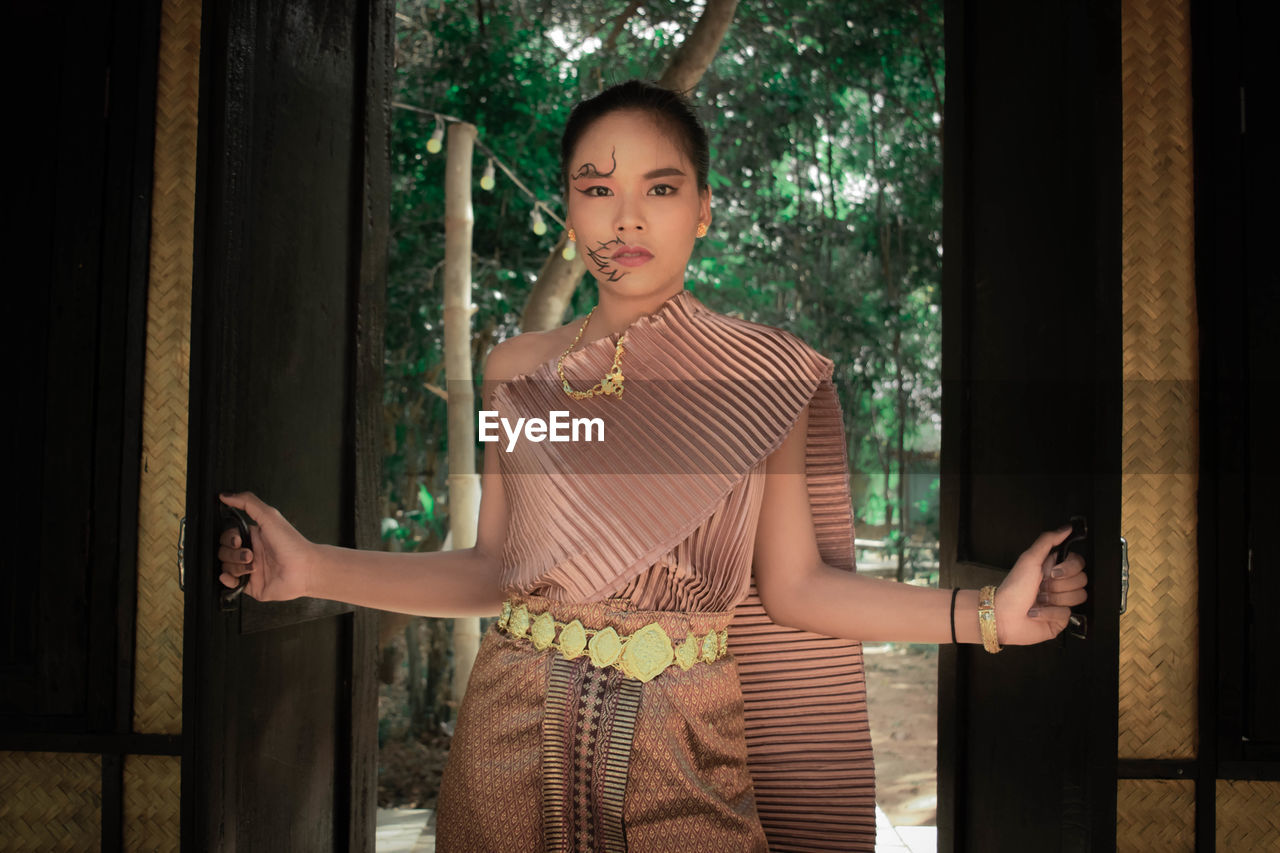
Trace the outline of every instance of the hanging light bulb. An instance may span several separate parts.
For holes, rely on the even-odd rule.
[[[426,144],[427,151],[432,154],[439,153],[442,149],[442,142],[444,134],[444,124],[437,116],[434,130],[431,137]]]
[[[545,234],[547,230],[546,224],[542,218],[539,206],[535,207],[532,216],[533,221],[532,228],[535,235],[541,236]]]
[[[486,191],[492,191],[495,186],[495,169],[493,160],[490,157],[484,173],[480,181],[481,188]]]

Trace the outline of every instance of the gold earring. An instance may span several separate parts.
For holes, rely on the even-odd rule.
[[[705,237],[707,233],[708,229],[706,223],[699,223],[697,228],[696,235],[699,238]]]
[[[572,242],[576,242],[576,238],[575,233],[573,228],[568,228],[568,239]]]
[[[562,252],[562,257],[566,260],[573,261],[576,257],[576,238],[573,228],[568,229],[568,241]]]

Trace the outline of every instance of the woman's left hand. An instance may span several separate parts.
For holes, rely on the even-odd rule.
[[[998,642],[1002,645],[1029,645],[1054,638],[1067,626],[1072,607],[1086,601],[1086,578],[1084,557],[1071,552],[1061,564],[1055,564],[1055,548],[1071,534],[1069,527],[1043,533],[1020,557],[997,590],[995,606]]]

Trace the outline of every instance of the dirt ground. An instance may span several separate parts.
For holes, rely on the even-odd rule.
[[[937,646],[897,644],[869,644],[864,646],[869,698],[869,709],[877,776],[877,801],[895,826],[936,825],[936,780]],[[441,733],[422,742],[389,739],[379,752],[378,802],[381,807],[434,808],[441,773],[449,745],[449,736]],[[402,706],[401,690],[383,685],[382,694],[384,723],[395,714],[389,709]]]
[[[894,826],[936,826],[937,788],[936,765],[937,733],[937,676],[938,656],[937,645],[892,644],[865,644],[864,658],[867,671],[868,701],[877,779],[877,801]]]
[[[439,735],[422,742],[414,740],[388,742],[379,749],[378,783],[378,806],[384,808],[435,808],[441,776],[448,752],[449,738],[445,735]]]

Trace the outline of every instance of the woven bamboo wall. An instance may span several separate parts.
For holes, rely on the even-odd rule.
[[[1195,849],[1195,782],[1191,780],[1123,779],[1118,781],[1117,800],[1117,853],[1150,853],[1155,850],[1164,853],[1192,853]]]
[[[1197,608],[1196,513],[1198,340],[1194,277],[1189,0],[1126,0],[1122,5],[1123,149],[1123,350],[1124,396],[1122,502],[1122,533],[1128,539],[1131,575],[1127,609],[1120,622],[1119,757],[1124,758],[1194,758],[1197,750]]]
[[[1189,0],[1126,0],[1122,3],[1123,217],[1123,406],[1121,531],[1128,541],[1131,571],[1127,610],[1120,618],[1119,703],[1119,758],[1195,758],[1197,748],[1198,569],[1196,555],[1197,389],[1198,335],[1195,299]],[[1119,780],[1117,790],[1117,849],[1122,850],[1194,850],[1195,784],[1192,780]]]
[[[138,530],[137,597],[133,730],[142,733],[182,734],[182,703],[184,594],[179,585],[176,556],[180,518],[185,514],[191,309],[194,237],[201,0],[163,0],[158,66],[153,187]],[[175,851],[180,845],[181,759],[175,756],[126,755],[123,774],[124,846],[128,851]]]
[[[98,851],[101,845],[102,767],[101,755],[92,754],[47,752],[0,752],[0,825],[4,830],[0,835],[0,851]]]
[[[180,848],[180,805],[181,759],[176,756],[130,755],[124,759],[124,800],[123,807],[124,849],[135,853],[175,851]]]
[[[134,728],[136,732],[178,734],[182,731],[183,593],[179,586],[176,562],[179,522],[185,510],[188,399],[201,6],[200,0],[163,0],[158,69],[146,351],[144,385],[143,440],[140,477],[134,705]]]
[[[1244,781],[1218,780],[1216,794],[1216,849],[1222,853],[1233,851],[1280,851],[1280,781]]]

